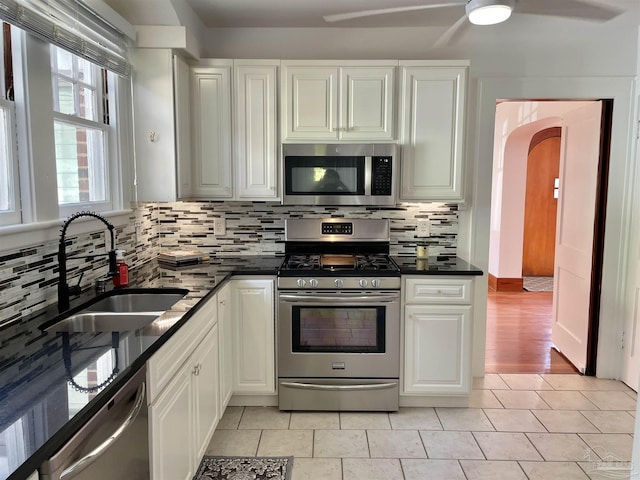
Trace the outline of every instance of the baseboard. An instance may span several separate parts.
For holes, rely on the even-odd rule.
[[[229,402],[229,406],[278,406],[278,395],[252,395],[244,394],[242,395],[233,395]]]
[[[498,292],[519,292],[523,291],[523,278],[500,278],[496,277],[491,274],[488,274],[488,286],[491,291]]]
[[[400,395],[399,402],[400,407],[468,407],[469,403],[469,398],[467,395],[455,396],[440,396],[418,395],[413,396],[405,395]]]

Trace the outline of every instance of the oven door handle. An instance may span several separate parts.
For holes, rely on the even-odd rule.
[[[395,388],[399,385],[397,382],[372,384],[348,385],[325,385],[296,382],[280,382],[280,386],[299,389],[333,391],[359,391],[378,390],[391,388]]]
[[[371,295],[367,296],[359,295],[350,296],[342,293],[335,296],[296,295],[290,294],[280,294],[278,300],[290,302],[304,302],[308,303],[323,302],[330,302],[334,304],[370,301],[382,303],[387,303],[399,301],[399,295],[395,294],[391,295]]]

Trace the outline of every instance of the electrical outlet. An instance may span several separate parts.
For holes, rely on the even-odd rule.
[[[417,222],[417,226],[416,233],[417,237],[429,237],[430,235],[430,224],[428,219],[419,219]]]
[[[223,218],[215,218],[214,221],[214,235],[218,236],[225,235],[226,233],[226,228],[225,219]]]

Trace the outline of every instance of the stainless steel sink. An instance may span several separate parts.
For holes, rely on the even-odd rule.
[[[100,332],[131,331],[146,327],[172,307],[187,294],[188,290],[172,288],[160,289],[134,289],[110,292],[82,305],[62,314],[39,327],[48,332]]]
[[[139,312],[135,313],[121,312],[82,312],[70,316],[45,329],[49,332],[93,332],[126,331],[136,330],[144,327],[150,324],[164,312]]]
[[[82,311],[91,312],[163,312],[169,309],[177,302],[184,297],[184,294],[178,293],[127,293],[125,294],[115,295],[104,298],[84,308]]]

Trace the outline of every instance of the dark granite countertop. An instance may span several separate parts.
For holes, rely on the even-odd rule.
[[[397,264],[400,269],[402,275],[440,275],[479,276],[484,275],[482,271],[470,263],[457,257],[429,257],[425,259],[412,256],[392,256],[393,261]]]
[[[188,290],[188,294],[161,317],[163,328],[148,328],[130,331],[81,333],[45,333],[39,328],[59,315],[54,304],[0,329],[0,440],[15,439],[16,432],[22,431],[21,449],[14,452],[17,457],[7,470],[0,466],[0,480],[23,480],[56,451],[105,404],[172,334],[179,329],[198,308],[199,301],[212,293],[232,275],[275,275],[283,257],[246,256],[242,257],[214,257],[209,263],[175,268],[161,266],[157,261],[151,261],[131,270],[129,288],[179,288]],[[95,297],[94,291],[89,291],[72,300],[71,307],[76,308]],[[98,384],[101,388],[89,387],[88,378],[98,375],[92,385]]]
[[[245,256],[241,257],[213,257],[209,263],[180,267],[163,267],[155,260],[130,270],[130,288],[179,288],[189,290],[187,295],[163,315],[163,329],[144,329],[129,331],[89,333],[46,333],[39,328],[59,315],[54,304],[0,329],[0,440],[6,440],[17,431],[23,430],[22,451],[16,451],[18,459],[4,471],[0,469],[0,480],[23,480],[56,451],[104,405],[108,400],[190,317],[199,307],[200,300],[212,294],[232,275],[276,275],[283,256]],[[481,271],[469,263],[459,259],[438,259],[434,257],[424,261],[415,257],[397,257],[392,257],[404,274],[435,275],[482,275]],[[95,374],[86,368],[97,363],[110,365],[104,372],[98,371],[95,382],[105,384],[87,394],[87,378]],[[71,307],[76,308],[95,297],[94,291],[89,291],[72,300]],[[113,370],[117,359],[117,372]]]

